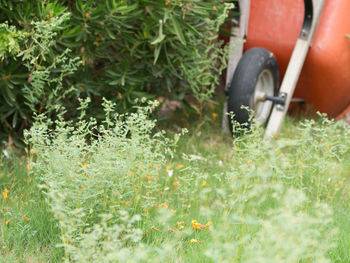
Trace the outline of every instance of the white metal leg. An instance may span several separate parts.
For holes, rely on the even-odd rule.
[[[248,32],[248,27],[250,8],[250,0],[239,0],[240,10],[240,27],[231,27],[231,34],[229,46],[229,53],[230,51],[227,70],[226,77],[226,89],[228,86],[231,82],[233,75],[239,61],[243,54],[244,39]]]
[[[238,63],[243,54],[244,40],[247,35],[248,31],[248,27],[250,10],[250,0],[239,0],[240,12],[240,27],[231,27],[231,35],[229,45],[229,52],[230,52],[229,56],[227,69],[226,76],[226,82],[225,84],[227,90],[232,80],[232,78]],[[223,110],[222,128],[223,132],[229,134],[230,132],[228,123],[228,119],[226,115],[227,109],[227,103],[225,103]]]
[[[316,29],[326,0],[312,0],[313,6],[313,18],[310,31],[307,38],[305,40],[301,35],[297,41],[285,74],[280,90],[280,94],[286,95],[286,102],[283,108],[276,104],[273,109],[272,113],[265,132],[265,137],[270,137],[275,135],[279,133],[282,123],[289,106],[292,97],[303,66],[305,60],[309,49],[311,44],[313,40],[314,34]]]

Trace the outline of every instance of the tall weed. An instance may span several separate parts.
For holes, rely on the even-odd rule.
[[[61,119],[53,123],[41,115],[26,136],[33,174],[42,178],[42,187],[53,214],[59,223],[66,262],[233,262],[329,262],[328,253],[334,246],[337,230],[333,222],[332,202],[338,199],[347,200],[344,181],[350,167],[347,163],[349,131],[343,123],[335,123],[324,118],[319,121],[304,121],[298,126],[297,133],[290,137],[287,132],[268,141],[262,140],[263,130],[254,123],[251,131],[233,140],[233,146],[226,159],[217,164],[217,159],[187,153],[176,162],[173,156],[179,135],[170,140],[163,132],[155,132],[156,123],[148,117],[157,104],[151,102],[145,107],[138,107],[136,113],[117,115],[113,103],[104,100],[105,122],[99,126],[96,120],[87,118],[84,111],[90,101],[81,101],[80,122],[75,125],[71,122]]]

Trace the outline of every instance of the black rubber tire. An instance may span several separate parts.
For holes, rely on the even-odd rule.
[[[244,54],[240,60],[234,73],[231,84],[228,90],[227,112],[234,112],[234,120],[242,124],[246,124],[248,129],[250,125],[249,120],[249,112],[246,110],[241,108],[243,105],[253,110],[252,99],[259,76],[264,70],[269,70],[272,74],[274,86],[274,96],[277,96],[279,87],[279,73],[277,61],[273,53],[263,48],[253,48],[244,53]],[[229,126],[232,132],[232,121],[230,116],[228,116],[229,120]],[[271,112],[268,118],[269,119]]]

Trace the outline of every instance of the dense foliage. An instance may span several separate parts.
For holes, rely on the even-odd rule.
[[[32,124],[32,113],[41,113],[47,111],[54,115],[63,105],[68,109],[69,118],[75,115],[79,97],[90,97],[94,103],[94,115],[98,116],[102,97],[107,97],[118,105],[119,112],[129,109],[135,98],[169,95],[182,100],[190,91],[201,105],[212,96],[222,70],[225,66],[226,50],[218,39],[219,28],[224,22],[232,5],[222,0],[201,1],[197,0],[177,0],[167,1],[139,0],[135,1],[121,0],[78,0],[74,1],[0,0],[0,7],[0,72],[1,76],[0,111],[1,132],[6,136],[10,133],[22,130]]]

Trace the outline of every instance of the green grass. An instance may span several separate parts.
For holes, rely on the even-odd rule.
[[[179,141],[174,158],[168,160],[156,171],[160,179],[151,193],[143,192],[143,185],[154,183],[143,178],[138,179],[140,200],[132,196],[124,207],[132,214],[141,214],[143,219],[135,224],[143,231],[141,242],[145,245],[150,261],[181,262],[317,262],[326,255],[334,262],[350,262],[350,226],[349,213],[350,167],[348,133],[334,124],[317,122],[309,126],[301,127],[298,121],[288,118],[280,135],[269,143],[263,142],[259,130],[246,134],[234,142],[228,135],[221,133],[219,116],[213,121],[213,110],[208,111],[204,117],[205,123],[200,128],[196,123]],[[55,211],[51,212],[39,184],[43,184],[35,173],[27,174],[26,161],[13,155],[10,159],[2,158],[0,170],[0,191],[8,189],[8,199],[0,198],[0,244],[2,248],[1,262],[62,262],[64,250],[55,246],[61,241],[61,232]],[[211,220],[212,225],[202,230],[192,229],[192,219],[204,224]],[[144,209],[144,196],[153,198],[155,205]],[[130,257],[141,258],[141,253],[130,252]],[[178,126],[186,126],[186,121],[181,120]],[[127,242],[124,246],[129,248],[136,247]],[[179,230],[177,223],[182,222],[183,229]],[[193,156],[191,161],[182,155]]]
[[[0,244],[2,248],[2,253],[1,262],[57,262],[62,256],[62,251],[55,248],[55,243],[59,241],[59,231],[57,227],[57,223],[50,212],[46,203],[43,195],[36,185],[40,184],[35,176],[28,176],[26,162],[24,158],[18,158],[17,155],[12,155],[10,160],[2,159],[0,171],[0,186],[1,190],[8,189],[8,196],[6,200],[1,195],[0,210],[1,208],[0,221]]]

